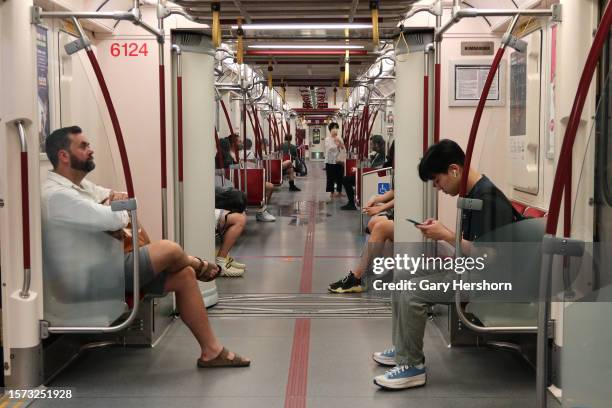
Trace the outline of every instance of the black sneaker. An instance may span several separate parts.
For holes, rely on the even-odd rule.
[[[340,280],[329,285],[328,290],[333,293],[360,293],[364,291],[364,289],[361,285],[361,279],[356,278],[351,270],[344,278]]]
[[[294,185],[290,185],[289,190],[289,191],[293,191],[297,192],[302,190],[300,189],[296,186]]]
[[[357,208],[354,203],[350,203],[349,201],[349,203],[345,205],[340,207],[341,210],[357,210]]]

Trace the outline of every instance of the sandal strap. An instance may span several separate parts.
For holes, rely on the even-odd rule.
[[[222,351],[220,352],[218,356],[213,359],[209,361],[205,361],[198,359],[197,363],[198,367],[206,368],[211,367],[244,367],[250,365],[250,361],[236,353],[234,353],[234,359],[228,359],[229,351],[227,348],[223,347]]]
[[[196,271],[196,278],[200,279],[201,278],[203,277],[208,267],[205,268],[204,266],[206,261],[198,257],[193,256],[201,263]]]

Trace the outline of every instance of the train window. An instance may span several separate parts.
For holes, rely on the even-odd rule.
[[[513,171],[512,183],[515,189],[532,194],[538,194],[539,188],[539,168],[541,121],[541,95],[542,34],[542,30],[538,30],[522,38],[528,43],[526,52],[515,51],[510,54],[510,104],[509,145]]]

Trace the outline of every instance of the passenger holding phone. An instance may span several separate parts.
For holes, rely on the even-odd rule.
[[[455,294],[451,291],[429,293],[418,289],[408,291],[394,292],[392,305],[393,347],[384,351],[373,353],[373,359],[380,365],[394,367],[385,373],[374,378],[374,383],[382,388],[391,389],[404,389],[425,385],[427,379],[423,346],[428,304],[453,302]],[[481,211],[464,210],[462,221],[462,248],[465,254],[470,252],[472,242],[482,235],[517,220],[511,204],[504,194],[485,176],[470,168],[467,181],[468,198],[483,200],[483,207]],[[458,196],[464,166],[465,154],[459,145],[453,141],[445,139],[430,147],[421,160],[418,169],[420,178],[424,181],[432,180],[434,187],[451,196]],[[424,237],[438,242],[438,256],[452,256],[454,251],[455,232],[444,225],[441,221],[430,218],[421,222],[410,220],[422,233]],[[422,271],[417,271],[417,275],[410,280],[418,288],[418,281],[425,278],[430,282],[443,282],[452,281],[454,272],[434,272],[422,277]]]
[[[378,215],[386,211],[387,219],[393,219],[394,197],[394,190],[390,190],[381,195],[377,195],[371,198],[365,205],[362,209],[362,212],[370,216]]]

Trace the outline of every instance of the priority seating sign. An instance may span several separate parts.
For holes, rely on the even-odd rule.
[[[385,193],[390,190],[390,183],[388,182],[379,182],[378,185],[378,194],[381,195]]]

